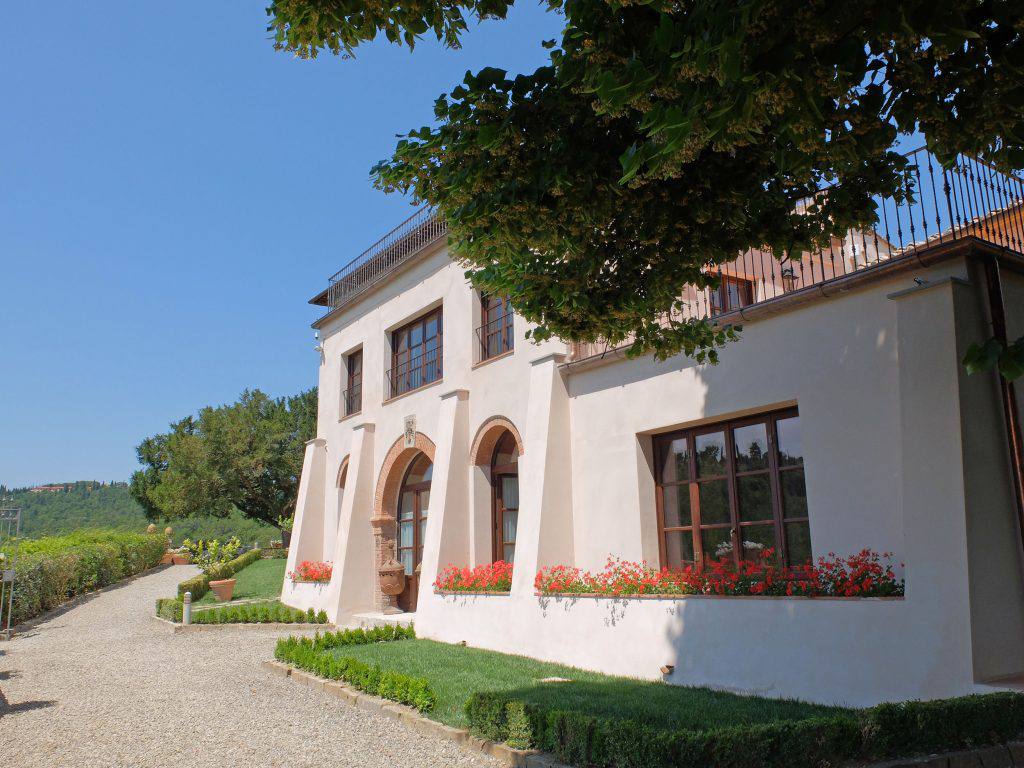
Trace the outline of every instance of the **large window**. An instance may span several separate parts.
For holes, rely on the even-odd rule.
[[[393,397],[426,385],[441,378],[442,374],[442,311],[439,307],[405,326],[394,331],[392,335],[392,368],[388,371],[387,380],[389,390],[388,397]]]
[[[757,558],[766,548],[774,548],[783,564],[802,564],[812,559],[799,418],[796,409],[792,409],[659,436],[654,444],[657,478],[657,505],[662,565],[673,568],[730,557],[735,560]]]
[[[493,493],[493,560],[513,563],[516,540],[519,502],[518,459],[519,454],[515,438],[511,432],[506,431],[497,442],[491,462],[491,477]]]
[[[361,411],[362,358],[362,349],[351,352],[345,359],[346,378],[343,393],[343,414],[347,416]]]
[[[477,332],[480,343],[480,362],[502,354],[514,348],[514,313],[508,299],[504,297],[486,294],[481,296],[481,325]]]

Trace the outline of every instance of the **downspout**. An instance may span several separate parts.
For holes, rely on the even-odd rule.
[[[1024,441],[1022,437],[1014,383],[1006,379],[997,368],[995,374],[999,383],[1010,458],[1013,491],[1022,558],[1024,558]],[[1001,276],[998,259],[995,255],[983,258],[993,335],[1003,346],[1007,346],[1007,334]]]

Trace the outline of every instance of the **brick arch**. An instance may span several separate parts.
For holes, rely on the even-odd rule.
[[[435,456],[435,445],[431,440],[420,432],[416,432],[414,447],[406,447],[404,436],[395,441],[387,453],[380,472],[375,494],[374,509],[376,516],[394,517],[398,493],[405,472],[416,455],[423,452],[433,464]]]
[[[495,446],[505,431],[511,432],[516,442],[517,450],[521,456],[524,452],[523,442],[518,430],[510,420],[502,416],[493,416],[484,421],[477,432],[470,454],[473,465],[482,466],[489,466]]]
[[[336,478],[336,487],[340,488],[344,488],[345,484],[347,481],[347,471],[348,469],[350,456],[346,454],[341,463]]]

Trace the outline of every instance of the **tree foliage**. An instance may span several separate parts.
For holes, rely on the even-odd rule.
[[[374,167],[375,184],[432,204],[449,224],[452,241],[478,288],[509,295],[516,310],[537,325],[534,338],[634,340],[633,352],[652,351],[662,357],[682,351],[701,359],[733,335],[699,321],[666,322],[684,284],[715,285],[707,266],[728,262],[749,248],[768,248],[779,258],[874,222],[873,196],[913,195],[913,177],[895,146],[899,137],[920,131],[940,160],[948,162],[959,152],[981,155],[1002,168],[1024,166],[1024,4],[1007,0],[736,0],[548,0],[566,19],[561,41],[549,41],[550,64],[517,78],[491,67],[472,74],[435,104],[435,122],[403,136],[392,157]],[[277,47],[310,58],[322,50],[348,54],[378,34],[411,47],[426,33],[454,47],[472,17],[504,17],[511,3],[501,0],[275,0],[268,10]],[[829,194],[798,214],[795,204],[834,182]]]
[[[169,520],[205,516],[225,518],[237,510],[246,517],[270,525],[276,525],[279,517],[293,515],[297,495],[305,443],[315,435],[317,391],[313,389],[292,397],[274,399],[257,390],[245,391],[237,402],[219,407],[209,407],[170,425],[170,431],[147,438],[137,447],[138,458],[145,468],[134,473],[131,480],[131,493],[151,519]]]

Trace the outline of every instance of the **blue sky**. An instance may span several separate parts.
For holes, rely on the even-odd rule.
[[[134,445],[200,406],[231,401],[247,386],[280,396],[315,385],[317,359],[309,326],[318,313],[305,303],[336,269],[412,211],[407,201],[372,190],[367,171],[392,150],[396,134],[431,121],[433,99],[460,81],[466,70],[494,64],[514,72],[529,71],[547,60],[539,41],[558,35],[559,19],[528,0],[505,21],[476,25],[457,52],[425,40],[413,53],[378,42],[361,50],[354,61],[324,55],[310,63],[274,51],[266,35],[265,1],[144,3],[120,1],[97,5],[78,2],[17,3],[5,8],[5,24],[16,32],[0,48],[0,336],[0,481],[10,486],[79,479],[125,480],[136,467]]]

